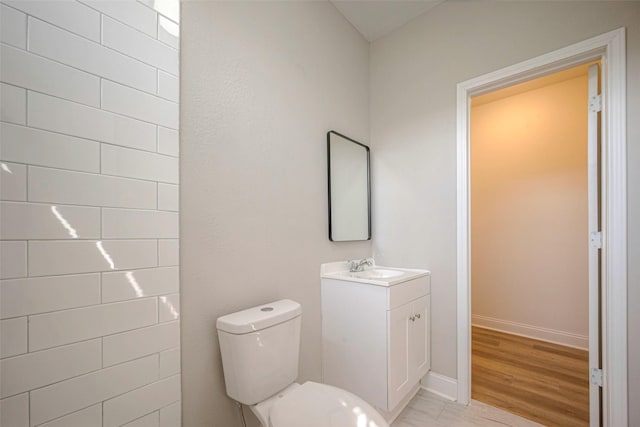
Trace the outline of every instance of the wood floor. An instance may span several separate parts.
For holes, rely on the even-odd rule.
[[[572,348],[481,328],[472,327],[472,398],[548,426],[589,426],[589,416],[588,352]]]

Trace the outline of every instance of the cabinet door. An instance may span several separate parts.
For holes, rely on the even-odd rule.
[[[409,319],[414,313],[414,303],[411,302],[387,312],[388,314],[388,330],[389,334],[388,343],[388,405],[387,410],[391,410],[402,400],[415,384],[414,375],[414,367],[413,358],[410,351],[410,341],[412,340],[413,322]]]
[[[415,369],[416,381],[419,381],[427,372],[430,368],[430,309],[430,296],[428,295],[416,300],[413,304],[413,315],[415,319],[412,323],[412,338],[410,341],[410,353],[414,356],[413,363]]]

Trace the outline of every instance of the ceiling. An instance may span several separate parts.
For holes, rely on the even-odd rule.
[[[445,0],[329,0],[362,35],[370,42],[400,27],[409,21],[432,8]]]

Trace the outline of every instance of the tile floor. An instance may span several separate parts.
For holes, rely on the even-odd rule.
[[[477,426],[488,427],[540,427],[541,425],[502,410],[474,400],[469,406],[464,406],[421,389],[396,420],[391,427],[473,427]]]

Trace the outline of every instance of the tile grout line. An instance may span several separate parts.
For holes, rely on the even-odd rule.
[[[109,50],[117,53],[121,55],[132,59],[138,62],[153,68],[162,70],[168,74],[176,78],[179,78],[179,68],[177,73],[165,69],[158,66],[141,60],[141,59],[121,51],[113,47],[102,44],[98,44],[108,50]],[[166,45],[164,45],[170,48],[178,54],[178,62],[179,60],[179,50]]]
[[[31,50],[27,50],[4,42],[0,42],[0,45],[24,52],[47,61],[67,67],[92,77],[101,78],[144,93],[155,96],[156,94],[145,89],[140,88],[124,82],[115,80],[111,78],[80,68],[76,66],[60,60],[52,58]],[[145,63],[141,63],[155,70],[158,70],[158,68]],[[179,76],[172,75],[171,73],[166,73],[178,80]],[[21,87],[18,84],[13,86]],[[81,104],[85,106],[90,104]],[[120,52],[116,51],[115,52],[120,54]],[[176,100],[171,102],[177,102]],[[160,98],[167,99],[162,97]],[[128,57],[133,59],[132,57]]]
[[[2,400],[18,396],[25,393],[31,393],[42,389],[87,375],[94,374],[106,368],[102,367],[98,367],[98,368],[85,372],[78,374],[59,380],[24,391],[21,391],[14,394],[8,395],[2,398]],[[39,352],[47,351],[52,350],[58,350],[65,346],[69,346],[79,344],[87,343],[91,341],[97,341],[99,338],[93,338],[95,339],[86,340],[66,345],[53,347],[46,349],[30,353],[25,353],[20,355],[12,356],[11,358],[15,358],[27,356],[35,354]],[[119,364],[123,364],[132,361],[138,360],[145,357],[148,357],[149,355],[133,359],[121,363]],[[4,361],[10,358],[5,358],[1,360]],[[111,365],[116,366],[118,365]]]
[[[167,327],[172,324],[181,322],[179,318],[177,318],[158,323],[152,323],[131,329],[127,329],[105,335],[95,336],[61,344],[57,344],[52,346],[4,357],[0,360],[4,361],[9,359],[18,358],[39,353],[46,352],[84,343],[100,340],[104,341],[105,338],[122,335],[152,328],[157,328],[162,326]],[[136,298],[110,302],[103,304],[100,303],[88,306],[71,308],[36,314],[30,316],[35,317],[68,311],[73,311],[79,309],[83,309],[96,308],[105,305],[110,305],[124,303],[131,303],[137,301],[150,300],[158,297],[156,296],[148,296],[143,298]],[[106,367],[116,366],[130,361],[149,356],[154,352],[144,355],[112,364]],[[87,374],[95,371],[85,373],[66,378],[55,382],[56,383]],[[179,343],[177,346],[164,349],[161,352],[181,347]],[[28,316],[20,316],[2,320],[10,320],[19,319]],[[55,383],[45,385],[37,388],[42,388]],[[168,295],[178,295],[174,293]]]
[[[56,23],[51,22],[46,20],[45,18],[41,18],[28,12],[22,10],[14,6],[9,5],[3,1],[2,4],[11,8],[27,16],[27,27],[28,25],[29,18],[35,19],[43,22],[72,34],[76,36],[95,43],[96,41],[84,35],[75,32]]]
[[[152,9],[155,13],[155,18],[154,22],[155,26],[154,30],[155,32],[155,39],[159,41],[160,31],[159,33],[160,14],[159,12]],[[136,2],[140,4],[142,3]]]
[[[154,152],[159,153],[160,151],[159,152],[160,145],[160,126],[158,125],[156,125],[156,151]]]
[[[25,116],[25,127],[29,127],[29,94],[30,90],[26,88],[22,88],[25,90],[25,112],[24,110]]]
[[[55,203],[55,205],[63,206],[71,208],[84,208],[94,211],[101,208],[116,210],[121,210],[136,211],[150,213],[156,212],[165,213],[172,213],[179,214],[178,210],[173,211],[164,209],[148,208],[110,207],[112,206],[99,206],[80,204],[59,203]],[[0,200],[0,204],[18,204],[30,206],[41,206],[54,204],[52,202],[31,201],[17,200],[6,200]],[[98,238],[89,237],[85,238],[72,238],[63,237],[59,238],[47,238],[29,239],[32,240],[44,241],[53,240],[68,241],[97,240]],[[20,241],[26,239],[16,238],[2,238],[2,241]],[[172,239],[178,237],[162,237],[152,236],[151,239],[157,238],[162,239]],[[112,238],[108,240],[119,240],[122,238]],[[163,184],[166,185],[176,185],[174,184]]]
[[[24,50],[29,51],[30,44],[29,29],[29,21],[30,23],[29,17],[30,15],[20,11],[20,12],[25,14],[25,33],[26,31],[25,37],[25,41],[26,41]],[[16,10],[18,9],[13,9]]]
[[[86,272],[75,272],[55,274],[49,274],[41,276],[29,276],[1,279],[1,281],[19,280],[32,279],[39,279],[52,277],[56,277],[78,275],[98,274],[103,273],[121,273],[127,271],[131,271],[144,270],[158,268],[168,268],[179,267],[179,264],[175,264],[171,265],[151,266],[144,266],[131,268],[112,270],[106,270]],[[130,240],[135,240],[148,241],[151,239],[127,239]],[[171,239],[162,239],[165,240],[178,240],[171,237]],[[24,315],[19,316],[13,317],[24,317]],[[110,240],[104,240],[108,242]],[[50,240],[45,242],[51,242]]]
[[[40,425],[51,422],[81,411],[93,406],[99,405],[103,406],[105,402],[117,398],[126,394],[143,388],[164,380],[180,375],[182,373],[178,373],[165,378],[157,379],[136,387],[132,389],[108,398],[104,400],[93,403],[87,406],[73,411],[42,422],[34,427],[42,426]],[[69,378],[69,380],[81,377],[81,376],[88,375],[101,371],[130,362],[139,361],[142,359],[154,356],[159,353],[154,353],[125,362],[119,364],[113,365],[90,372]],[[29,391],[29,393],[34,390],[38,390],[67,381],[64,380],[41,387]],[[166,406],[173,404],[181,400],[173,401]],[[103,408],[103,415],[104,413],[104,406]]]
[[[27,350],[27,354],[32,353],[30,347],[31,347],[30,342],[29,336],[30,330],[30,316],[26,316],[26,330]]]
[[[28,92],[34,93],[66,102],[75,104],[88,109],[96,110],[135,121],[154,126],[158,126],[177,132],[179,131],[179,123],[176,128],[168,126],[164,124],[146,120],[114,111],[79,102],[65,98],[49,93],[31,89],[27,87],[20,86],[1,80],[0,83],[17,88],[22,89]],[[156,98],[160,101],[165,101],[175,105],[175,106],[179,108],[179,103],[162,98],[150,93],[126,86],[99,76],[98,77],[117,85],[139,92],[144,95],[152,96]],[[25,124],[6,121],[2,120],[1,122],[29,128],[47,130],[46,128],[41,128],[31,125],[27,125],[25,119]],[[52,132],[65,134],[62,132],[51,130]],[[96,140],[94,139],[85,137],[84,139]],[[77,136],[72,134],[67,134],[71,136]]]
[[[63,347],[111,337],[134,332],[149,328],[168,325],[171,323],[179,322],[179,318],[171,321],[160,324],[156,323],[149,323],[134,328],[122,330],[104,335],[95,336],[88,338],[83,338],[78,341],[68,342],[54,345],[36,350],[30,353],[24,353],[19,355],[15,355],[15,357],[56,349]],[[95,308],[104,305],[124,303],[131,303],[137,301],[148,301],[154,298],[152,297],[146,297],[144,298],[137,298],[133,300],[129,300],[106,304],[99,304],[85,308]],[[132,359],[126,360],[108,366],[105,368],[121,365],[128,362],[150,356],[155,353],[150,353],[145,355],[139,356]],[[88,374],[87,372],[82,374],[49,384],[50,385]],[[62,310],[59,312],[75,310],[73,309],[69,310]],[[39,388],[48,387],[47,386],[37,387]]]
[[[118,52],[124,55],[137,60],[138,61],[150,65],[132,56],[102,44],[102,15],[117,22],[149,38],[153,41],[155,41],[175,51],[180,50],[161,41],[156,37],[152,37],[135,27],[121,21],[116,18],[92,8],[85,4],[89,8],[98,12],[100,16],[99,33],[99,40],[95,40],[82,34],[80,34],[58,24],[44,18],[36,16],[15,7],[8,5],[3,2],[2,4],[15,10],[22,14],[26,15],[27,21],[31,18],[40,21],[78,37],[91,42]],[[175,22],[174,20],[165,16],[169,20],[180,27],[180,23]],[[154,10],[159,16],[161,14]]]
[[[45,128],[42,128],[34,126],[26,126],[21,124],[0,120],[0,124],[6,124],[12,126],[48,133],[65,136],[84,141],[100,143],[105,145],[139,151],[143,153],[156,154],[166,157],[175,159],[179,159],[179,155],[175,155],[167,154],[162,152],[147,150],[127,145],[123,145],[112,142],[108,142],[91,138],[80,136],[76,134],[71,134]],[[3,161],[20,164],[28,164],[24,162],[13,160],[5,160]],[[60,169],[65,169],[60,167],[50,166],[41,166],[44,167],[48,167]],[[170,128],[165,128],[177,132],[178,130]],[[82,172],[88,172],[75,169],[66,169],[69,170],[76,170]],[[152,123],[148,123],[160,127],[165,127]],[[112,114],[114,114],[105,110],[101,110]],[[34,164],[34,166],[40,166],[42,165]],[[157,141],[155,145],[157,146]]]
[[[99,13],[99,43],[100,45],[104,45],[104,16],[105,16],[102,12],[98,11]],[[89,7],[91,6],[87,5],[85,5]]]
[[[100,13],[102,17],[105,17],[114,21],[124,26],[137,32],[138,33],[147,37],[154,41],[162,43],[163,42],[158,39],[157,24],[159,12],[152,9],[153,12],[155,12],[155,20],[156,22],[155,35],[153,36],[138,27],[133,24],[128,23],[118,18],[96,9],[89,4],[85,3],[84,1],[80,0],[80,3],[84,4],[90,8]],[[101,27],[103,27],[103,23],[101,21]],[[176,49],[171,46],[168,46],[174,49]]]
[[[34,426],[32,427],[39,427],[43,425],[44,424],[53,422],[62,419],[62,418],[76,414],[89,408],[95,406],[96,406],[100,403],[96,403],[90,405],[74,411],[63,415],[44,422]]]
[[[101,172],[91,172],[72,169],[68,169],[52,166],[44,166],[35,164],[23,163],[9,160],[5,160],[6,162],[16,164],[21,164],[41,169],[48,169],[56,171],[62,171],[74,174],[79,174],[95,176],[99,176],[113,178],[117,178],[125,180],[135,181],[147,183],[160,183],[166,185],[170,185],[179,186],[179,182],[175,181],[161,180],[149,178],[144,178],[127,175],[117,175]],[[146,153],[162,155],[161,153],[145,152]],[[85,205],[88,206],[103,206],[101,205]],[[73,203],[60,203],[63,204],[75,204]],[[179,158],[173,158],[171,159],[179,160]],[[154,210],[158,210],[155,208],[148,208]],[[112,206],[106,205],[108,207]]]
[[[103,369],[105,368],[104,361],[104,336],[101,336],[100,339],[100,363],[101,369]]]
[[[135,2],[155,13],[156,23],[155,36],[151,36],[134,25],[125,22],[111,15],[102,12],[83,1],[79,1],[85,6],[120,23],[140,32],[162,43],[167,44],[159,40],[157,26],[160,15],[176,25],[180,25],[181,24],[168,16],[141,2],[137,1]],[[31,17],[38,19],[65,30],[91,41],[96,41],[81,34],[78,34],[44,19],[39,18],[9,4],[2,2],[2,5],[16,11],[21,14],[25,15],[25,18]],[[174,46],[168,45],[170,47]]]
[[[77,37],[81,38],[94,44],[129,58],[153,68],[160,69],[177,78],[179,75],[179,67],[177,73],[146,62],[136,57],[105,44],[82,35],[73,32],[68,29],[51,22],[45,20],[32,15],[27,15],[32,19],[37,20]],[[178,63],[179,61],[179,50],[157,40],[150,37],[134,28],[128,27],[142,34],[154,41],[171,50],[173,54],[178,54]],[[111,18],[107,15],[102,15],[106,17]],[[100,34],[100,38],[102,38],[102,34]],[[115,20],[113,21],[117,22],[119,21]]]
[[[143,119],[120,112],[107,109],[106,107],[96,107],[92,105],[82,103],[45,92],[34,90],[10,83],[2,82],[12,86],[25,89],[29,91],[76,104],[92,109],[100,110],[108,113],[127,118],[153,125],[160,126],[177,131],[179,130],[179,125],[174,128],[163,123],[159,123]],[[179,102],[170,100],[156,95],[156,94],[148,92],[122,84],[100,76],[95,76],[114,85],[120,86],[128,90],[138,92],[139,95],[144,96],[150,96],[154,98],[153,102],[165,102],[170,103],[172,108],[175,107],[179,108]]]

